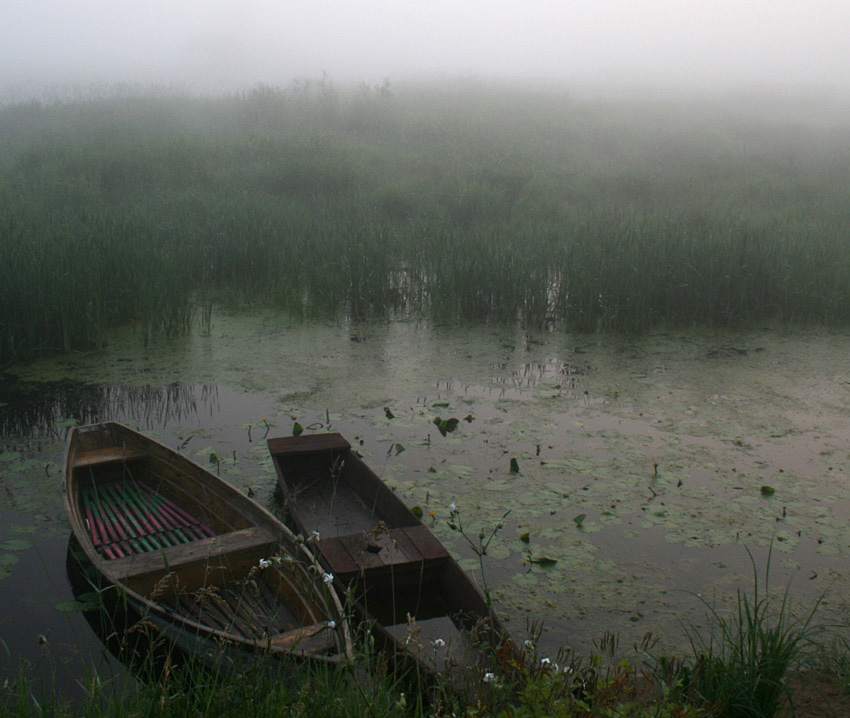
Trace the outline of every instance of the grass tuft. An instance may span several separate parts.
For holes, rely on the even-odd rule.
[[[753,565],[753,594],[738,590],[736,610],[728,617],[702,599],[710,611],[714,623],[707,637],[690,630],[690,639],[694,662],[691,668],[685,670],[686,689],[694,691],[702,705],[712,708],[713,715],[724,717],[752,717],[775,716],[782,702],[787,701],[793,711],[793,699],[787,680],[791,668],[801,662],[824,634],[824,628],[813,623],[820,601],[802,618],[794,618],[790,612],[788,585],[778,601],[769,593],[770,553],[768,559],[762,592],[752,553],[747,549]]]

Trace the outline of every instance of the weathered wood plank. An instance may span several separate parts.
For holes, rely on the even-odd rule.
[[[333,650],[337,640],[334,633],[334,629],[330,628],[327,623],[320,623],[302,627],[269,638],[271,645],[277,648],[286,648],[296,653],[311,654],[323,654]]]
[[[297,437],[281,437],[268,440],[268,447],[271,454],[285,453],[290,456],[325,451],[348,451],[351,447],[350,443],[337,433],[304,435]]]
[[[317,550],[323,558],[326,564],[333,573],[342,576],[356,573],[359,569],[357,562],[350,552],[343,536],[326,539],[322,539],[316,542],[316,546]]]
[[[84,467],[143,458],[145,454],[131,448],[123,447],[106,447],[108,448],[93,449],[78,453],[74,456],[73,467]]]
[[[104,569],[116,580],[131,580],[148,574],[172,571],[195,564],[212,562],[231,553],[236,554],[247,551],[254,551],[265,546],[271,547],[275,542],[276,538],[267,528],[257,526],[198,540],[191,543],[177,545],[159,550],[112,560],[104,563]]]
[[[396,536],[400,542],[402,535],[413,544],[414,544],[420,553],[423,560],[428,561],[437,561],[445,559],[449,557],[448,552],[442,544],[426,526],[421,525],[408,526],[392,530],[391,535]]]

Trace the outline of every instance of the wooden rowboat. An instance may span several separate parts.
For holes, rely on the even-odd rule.
[[[335,588],[305,546],[274,516],[216,476],[175,451],[119,423],[72,428],[67,439],[64,474],[66,508],[75,538],[98,574],[115,587],[150,623],[185,650],[187,646],[205,662],[264,653],[304,662],[339,663],[352,654],[349,632]]]
[[[333,433],[269,439],[268,445],[292,521],[305,536],[318,534],[314,547],[323,566],[354,596],[363,618],[375,623],[380,636],[387,640],[398,655],[413,659],[429,673],[454,672],[459,668],[481,668],[483,661],[513,653],[514,647],[479,589],[434,535],[384,482],[365,464],[341,435]]]

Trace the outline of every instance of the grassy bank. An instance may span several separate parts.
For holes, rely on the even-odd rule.
[[[413,676],[400,676],[389,671],[382,656],[360,656],[355,664],[335,670],[314,668],[299,681],[293,681],[283,665],[264,662],[238,670],[216,672],[196,665],[192,660],[170,655],[155,671],[149,666],[138,681],[103,680],[93,667],[80,682],[80,694],[70,697],[58,694],[51,685],[44,686],[31,679],[27,666],[22,666],[15,679],[0,688],[0,707],[9,718],[130,716],[169,717],[189,716],[262,718],[276,716],[323,718],[412,718],[464,716],[468,718],[538,716],[613,716],[691,718],[706,714],[687,696],[678,677],[669,672],[650,671],[625,659],[606,667],[599,656],[586,661],[574,659],[563,665],[531,651],[522,667],[505,674],[482,674],[452,685],[447,682],[426,688]]]
[[[470,674],[463,682],[447,681],[426,687],[415,677],[394,675],[383,657],[360,655],[352,665],[334,670],[314,667],[296,682],[282,665],[263,662],[237,670],[218,671],[195,664],[192,659],[169,653],[160,664],[137,666],[137,681],[120,676],[105,680],[94,663],[79,680],[80,689],[74,696],[62,695],[54,686],[32,679],[33,667],[22,665],[15,677],[0,686],[0,708],[8,718],[141,717],[209,716],[259,718],[277,716],[341,718],[434,718],[456,716],[471,718],[530,718],[538,716],[561,716],[565,718],[717,718],[845,715],[850,706],[846,653],[833,653],[832,664],[821,659],[814,670],[802,661],[811,657],[810,629],[789,621],[773,623],[764,614],[752,625],[721,623],[719,630],[734,629],[721,644],[713,639],[689,658],[652,657],[650,638],[623,655],[614,636],[606,635],[599,642],[600,652],[589,657],[539,655],[531,644],[525,646],[523,663],[501,673]]]
[[[621,651],[616,635],[604,633],[594,654],[583,658],[564,651],[552,657],[538,653],[539,629],[532,628],[515,656],[494,655],[486,667],[470,667],[437,677],[436,683],[422,675],[395,672],[390,656],[370,650],[369,634],[361,634],[353,662],[334,667],[316,664],[293,671],[293,665],[259,657],[248,663],[202,664],[190,655],[179,653],[144,619],[107,609],[110,591],[79,594],[80,605],[109,650],[130,668],[137,679],[103,679],[94,665],[79,681],[81,692],[71,700],[49,683],[39,688],[31,677],[32,668],[22,664],[15,678],[0,685],[0,706],[10,718],[85,716],[244,716],[409,717],[524,718],[554,716],[582,718],[696,718],[702,716],[719,718],[846,715],[850,707],[847,648],[840,629],[817,623],[818,600],[804,617],[794,617],[786,590],[777,594],[769,588],[770,557],[762,581],[753,561],[753,590],[738,592],[737,607],[727,614],[706,603],[710,618],[706,631],[691,630],[691,654],[681,657],[656,656],[651,633],[629,650]],[[43,638],[44,660],[51,663],[49,640]]]
[[[10,106],[0,110],[0,363],[42,352],[98,345],[111,325],[134,322],[143,339],[154,333],[180,333],[206,317],[211,302],[273,302],[299,316],[377,317],[408,313],[439,320],[516,321],[583,331],[609,330],[635,332],[661,326],[724,325],[771,321],[845,325],[850,321],[850,195],[850,126],[829,120],[808,125],[779,103],[758,114],[739,105],[578,101],[560,93],[511,88],[456,87],[370,88],[343,94],[324,81],[280,89],[260,87],[236,97],[202,98],[153,93],[121,94]]]

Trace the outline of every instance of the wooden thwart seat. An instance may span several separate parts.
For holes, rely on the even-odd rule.
[[[441,562],[449,557],[447,551],[425,526],[416,525],[377,532],[360,532],[318,541],[317,548],[334,573],[345,579],[365,571],[371,574],[394,570],[420,570],[425,566]]]
[[[146,455],[132,448],[112,447],[93,449],[76,454],[73,464],[75,468],[80,467],[84,467],[142,458]]]
[[[158,550],[117,559],[108,562],[107,567],[112,574],[125,580],[153,573],[161,573],[163,569],[174,570],[194,564],[207,564],[223,556],[231,559],[236,556],[257,552],[259,548],[275,546],[277,538],[269,530],[263,527],[256,526],[217,535],[192,542],[169,547]]]
[[[351,449],[350,443],[338,434],[329,433],[327,434],[303,435],[296,437],[284,437],[269,439],[267,443],[272,456],[278,455],[295,456],[327,451],[339,451],[344,452]]]

